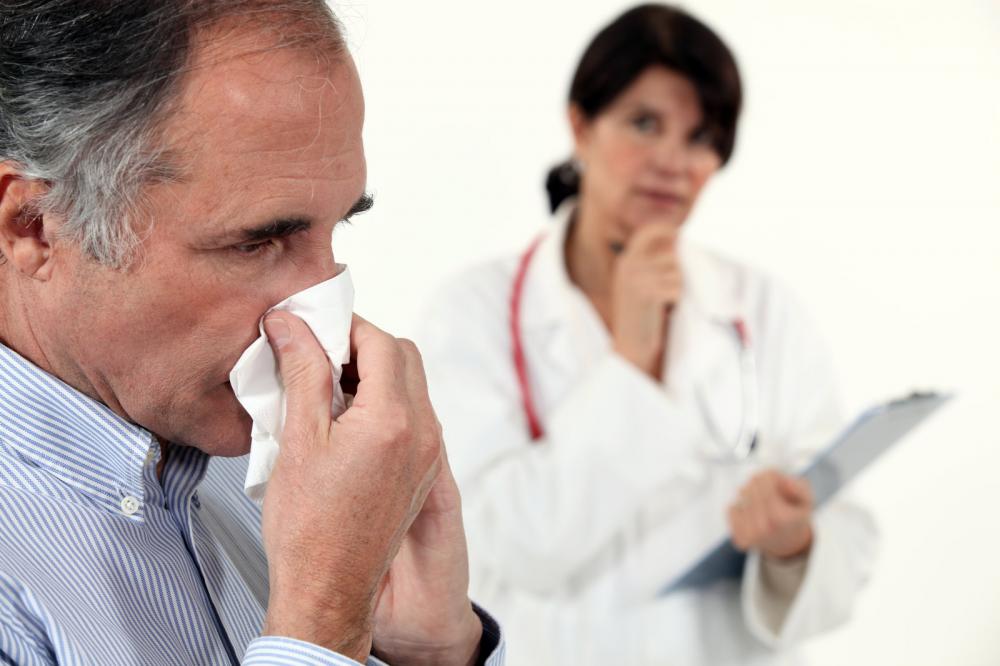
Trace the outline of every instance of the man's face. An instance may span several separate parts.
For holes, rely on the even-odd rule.
[[[302,51],[284,50],[245,55],[256,37],[249,35],[228,45],[214,47],[213,62],[203,63],[185,80],[177,112],[167,121],[167,142],[186,177],[181,182],[152,186],[147,194],[153,226],[145,236],[139,261],[126,273],[99,266],[63,242],[52,249],[56,264],[35,333],[44,336],[51,366],[63,369],[64,378],[93,394],[122,415],[170,441],[187,443],[215,455],[241,455],[249,449],[250,419],[236,401],[227,374],[246,347],[259,335],[258,321],[266,310],[286,297],[337,274],[331,246],[333,227],[349,214],[364,192],[366,172],[362,142],[363,98],[356,70],[348,54],[325,60]]]

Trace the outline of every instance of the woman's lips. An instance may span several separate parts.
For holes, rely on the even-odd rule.
[[[639,189],[638,193],[641,197],[656,205],[664,207],[675,207],[684,204],[684,198],[677,194],[668,191],[644,189]]]

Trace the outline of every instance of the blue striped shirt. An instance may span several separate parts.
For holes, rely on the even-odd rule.
[[[161,451],[155,437],[0,345],[0,663],[29,666],[57,664],[139,664],[158,665],[256,664],[305,666],[352,665],[357,662],[315,645],[284,637],[260,636],[268,598],[268,570],[260,535],[260,509],[241,492],[247,458],[211,458],[193,447],[172,447],[161,479],[155,474]],[[503,647],[496,624],[483,613],[486,665],[502,664]]]

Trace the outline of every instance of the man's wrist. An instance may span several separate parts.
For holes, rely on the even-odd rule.
[[[340,609],[318,604],[286,604],[272,597],[265,620],[262,635],[286,637],[314,644],[363,663],[367,660],[372,648],[372,619],[360,609]]]
[[[479,654],[483,631],[483,623],[470,602],[467,610],[454,630],[453,638],[435,644],[393,640],[387,641],[376,639],[373,648],[373,655],[390,664],[406,664],[406,666],[475,666],[479,661]]]

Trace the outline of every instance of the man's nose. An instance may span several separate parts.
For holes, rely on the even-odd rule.
[[[291,279],[286,284],[285,289],[286,293],[282,294],[282,299],[337,276],[343,269],[336,262],[331,248],[324,251],[318,251],[296,262]]]
[[[315,283],[322,282],[331,279],[340,273],[342,268],[336,261],[332,249],[327,251],[318,253],[313,266],[312,270],[316,279]]]

